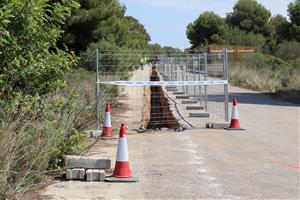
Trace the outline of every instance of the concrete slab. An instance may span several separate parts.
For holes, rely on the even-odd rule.
[[[95,169],[110,169],[111,167],[111,160],[107,158],[92,157],[84,156],[72,156],[68,155],[67,157],[66,155],[66,160],[65,167],[68,168],[78,168]]]
[[[182,104],[196,104],[199,102],[196,100],[184,100],[183,99]]]
[[[181,96],[176,96],[176,99],[189,99],[190,97],[191,96],[183,95]]]
[[[86,180],[89,182],[93,181],[97,181],[104,182],[105,180],[105,172],[104,170],[94,169],[88,169],[86,172]]]
[[[73,169],[67,169],[66,172],[66,179],[69,180],[84,180],[85,178],[85,169],[83,168],[75,168]]]
[[[189,117],[194,118],[206,118],[210,117],[210,114],[208,113],[189,113]]]
[[[186,110],[204,110],[204,106],[188,106],[187,105]]]

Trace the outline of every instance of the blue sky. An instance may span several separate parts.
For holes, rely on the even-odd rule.
[[[158,43],[164,46],[169,46],[178,47],[182,49],[189,47],[190,45],[186,36],[186,25],[194,20],[203,12],[208,10],[213,11],[223,17],[226,16],[226,13],[231,12],[233,7],[237,0],[120,0],[121,3],[127,7],[126,15],[132,16],[138,19],[146,28],[152,39],[151,43]],[[273,15],[278,14],[287,15],[287,5],[294,0],[256,0],[260,3],[264,5],[267,9],[271,11]]]

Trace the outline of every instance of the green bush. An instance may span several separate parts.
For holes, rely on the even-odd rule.
[[[275,55],[280,58],[288,62],[293,62],[295,60],[300,59],[300,43],[295,41],[290,41],[286,42],[279,44],[275,51]]]
[[[51,154],[51,156],[49,162],[48,169],[59,169],[64,165],[65,159],[65,155],[77,155],[81,153],[81,151],[85,145],[85,143],[86,133],[75,129],[73,129],[61,142],[58,146]]]
[[[284,100],[288,100],[296,103],[300,103],[300,68],[291,66],[290,64],[276,57],[259,53],[249,55],[245,56],[244,60],[241,66],[233,66],[229,68],[229,79],[231,84],[255,90],[262,92],[273,93],[276,98],[279,98]],[[299,59],[295,61],[294,66],[299,65]]]
[[[279,58],[269,55],[263,54],[258,52],[258,53],[249,54],[245,56],[244,56],[242,64],[249,68],[259,69],[264,68],[269,68],[272,70],[278,70],[283,69],[290,68],[290,64],[284,61]]]
[[[229,29],[226,33],[225,40],[224,40],[226,45],[248,46],[253,46],[259,49],[263,47],[264,46],[266,41],[265,40],[264,36],[261,34],[256,34],[252,32],[248,32],[241,30],[237,28],[229,28]]]

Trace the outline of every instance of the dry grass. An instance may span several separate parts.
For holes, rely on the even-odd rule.
[[[76,70],[67,75],[68,86],[54,94],[49,95],[40,102],[35,104],[35,107],[29,110],[19,109],[8,112],[1,110],[0,116],[0,199],[21,199],[22,194],[29,188],[38,181],[44,178],[46,173],[52,170],[49,167],[59,167],[62,163],[62,154],[80,154],[84,146],[80,145],[84,140],[80,131],[94,128],[95,120],[95,73],[82,70]],[[112,87],[105,87],[100,97],[101,107],[104,107],[107,98],[116,95],[116,89]]]
[[[231,84],[234,85],[266,93],[273,93],[275,98],[280,96],[281,99],[291,101],[296,103],[300,103],[300,70],[296,68],[291,68],[276,70],[266,67],[258,69],[256,68],[251,68],[243,66],[231,66],[229,70],[229,79]]]

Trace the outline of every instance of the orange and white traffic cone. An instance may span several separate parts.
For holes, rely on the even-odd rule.
[[[104,121],[102,135],[100,136],[105,137],[112,137],[112,128],[111,121],[110,108],[110,104],[108,103],[107,102],[105,115],[104,117]]]
[[[126,128],[125,126],[122,122],[120,130],[119,139],[118,145],[116,162],[115,167],[113,173],[113,177],[120,178],[127,178],[131,177],[131,172],[129,164],[128,147],[127,145]]]
[[[126,128],[124,124],[122,123],[120,128],[119,139],[118,143],[117,156],[115,166],[113,173],[114,174],[110,177],[106,178],[106,181],[113,182],[136,182],[139,180],[135,177],[132,177],[132,175],[129,162],[128,150],[126,132]]]
[[[230,125],[227,129],[226,127],[227,130],[245,130],[241,128],[240,123],[238,111],[237,102],[237,98],[235,97],[233,101],[232,113]]]

